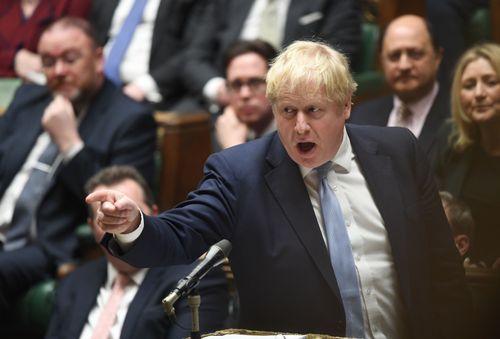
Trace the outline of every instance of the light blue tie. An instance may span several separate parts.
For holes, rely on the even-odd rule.
[[[340,292],[344,308],[346,320],[346,337],[364,338],[364,328],[359,285],[351,247],[351,243],[348,236],[341,207],[335,194],[328,184],[327,175],[333,164],[329,161],[316,169],[320,183],[319,192],[324,225],[326,232],[331,263],[334,270],[337,282]]]
[[[147,0],[135,0],[135,1],[130,11],[114,41],[104,66],[104,72],[109,79],[118,86],[122,86],[122,81],[120,75],[120,66],[124,55],[128,47],[136,27],[141,21],[143,11]]]

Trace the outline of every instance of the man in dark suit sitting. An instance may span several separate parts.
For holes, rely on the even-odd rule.
[[[117,43],[122,30],[128,30],[130,23],[128,18],[136,5],[133,0],[109,0],[105,1],[93,1],[89,19],[96,29],[98,42],[104,49],[106,60],[106,70],[110,73],[109,62],[116,63],[116,79],[112,77],[114,81],[122,86],[125,94],[138,101],[146,100],[155,104],[160,109],[171,108],[183,94],[180,75],[180,67],[184,61],[183,57],[187,38],[190,34],[189,24],[192,13],[205,6],[205,1],[185,0],[160,0],[134,1],[144,3],[144,7],[140,9],[139,19],[137,25],[133,27],[129,41]],[[126,50],[122,53],[113,53],[117,44],[124,44]]]
[[[325,44],[298,40],[285,49],[276,59],[267,74],[267,96],[271,103],[277,126],[277,132],[211,155],[205,164],[205,175],[197,190],[191,193],[186,201],[156,217],[144,215],[133,201],[120,192],[107,190],[95,192],[87,197],[87,203],[101,202],[96,223],[108,233],[103,240],[109,251],[132,264],[142,266],[189,262],[222,238],[233,243],[230,259],[240,299],[240,327],[274,331],[319,333],[360,338],[468,338],[467,316],[471,305],[467,294],[464,272],[439,198],[433,174],[414,137],[407,129],[349,125],[344,124],[350,114],[352,96],[356,88],[345,56]]]
[[[24,85],[19,88],[12,102],[0,120],[0,312],[8,309],[9,303],[33,284],[56,271],[60,265],[73,260],[77,246],[75,227],[86,221],[87,209],[83,201],[85,196],[84,183],[101,168],[113,164],[129,164],[134,166],[151,182],[154,176],[154,158],[156,127],[150,108],[128,98],[104,77],[102,71],[103,62],[102,49],[97,46],[92,30],[87,22],[81,19],[67,17],[57,21],[47,28],[41,36],[38,48],[48,86]]]
[[[191,311],[186,298],[180,299],[175,305],[176,323],[171,322],[163,310],[161,301],[176,285],[178,281],[189,274],[196,264],[140,269],[112,256],[105,251],[105,257],[87,263],[62,280],[57,287],[57,296],[50,325],[46,335],[46,339],[57,338],[76,339],[97,334],[99,338],[108,338],[108,333],[100,332],[96,333],[101,315],[109,302],[113,284],[119,275],[127,276],[129,282],[126,286],[118,310],[118,315],[112,323],[111,330],[116,338],[138,338],[145,339],[168,338],[175,339],[189,337],[191,326]],[[89,180],[85,188],[88,193],[102,189],[113,189],[126,194],[137,203],[147,215],[157,215],[157,207],[154,203],[152,192],[145,181],[136,170],[129,166],[113,166],[102,170]],[[201,280],[197,288],[201,298],[201,305],[199,310],[200,324],[200,332],[205,333],[223,328],[228,309],[228,288],[224,273],[220,268],[211,272]],[[96,241],[100,241],[104,233],[94,222],[98,205],[93,203],[88,221],[92,228]]]
[[[394,94],[371,100],[354,107],[349,123],[384,126],[397,126],[409,128],[418,139],[421,146],[429,159],[433,159],[436,132],[450,113],[448,84],[437,82],[438,69],[442,58],[442,50],[439,46],[436,38],[429,25],[423,18],[413,15],[404,15],[393,20],[387,27],[381,41],[380,59],[386,82]]]
[[[361,13],[359,0],[346,1],[340,0],[310,0],[306,1],[294,0],[213,0],[205,9],[200,17],[186,53],[186,59],[183,65],[182,79],[186,87],[194,97],[199,98],[204,97],[208,104],[215,104],[223,108],[228,102],[228,94],[224,81],[224,54],[229,48],[232,43],[240,39],[254,39],[259,38],[272,44],[275,49],[279,50],[296,40],[303,39],[317,39],[325,41],[339,49],[349,56],[352,60],[356,60],[361,38]]]

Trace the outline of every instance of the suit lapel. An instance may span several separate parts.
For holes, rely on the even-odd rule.
[[[151,299],[150,294],[154,292],[159,284],[159,275],[162,269],[151,268],[147,273],[142,283],[139,287],[137,292],[129,307],[123,326],[121,333],[120,339],[135,338],[134,329],[136,328],[136,324],[139,319],[141,314],[145,308],[147,301]]]
[[[2,182],[4,187],[0,187],[2,193],[7,188],[6,185],[10,184],[13,179],[25,162],[37,139],[43,131],[41,124],[41,120],[46,106],[47,106],[52,99],[49,95],[47,98],[33,105],[25,105],[22,111],[17,112],[20,116],[16,118],[25,120],[25,124],[17,124],[17,126],[24,126],[24,128],[18,130],[12,131],[13,136],[10,139],[9,145],[6,146],[6,149],[16,150],[11,152],[5,152],[2,159],[3,165],[2,163],[3,173],[1,174]]]
[[[74,304],[79,306],[73,308],[77,310],[69,321],[70,321],[69,327],[70,329],[70,333],[79,334],[81,333],[87,321],[89,313],[95,305],[100,288],[105,283],[107,275],[107,264],[105,258],[100,258],[97,264],[98,269],[94,270],[94,274],[88,274],[85,278],[85,283],[76,287]]]
[[[408,262],[406,246],[406,242],[407,236],[405,227],[401,227],[408,223],[405,214],[405,209],[400,191],[401,187],[401,183],[396,181],[398,177],[394,171],[392,160],[389,156],[379,153],[377,143],[373,141],[365,139],[357,133],[356,126],[346,126],[352,147],[375,203],[381,215],[388,234],[389,240],[398,274],[401,280],[401,286],[410,286],[407,281],[408,277]]]
[[[449,106],[448,104],[449,96],[443,93],[444,89],[440,88],[425,121],[421,132],[418,139],[419,143],[426,154],[429,154],[432,147],[436,139],[436,135],[438,130],[445,120],[449,115]]]
[[[320,232],[319,227],[302,176],[298,167],[287,155],[276,133],[274,140],[267,158],[274,168],[265,175],[266,182],[285,214],[291,226],[294,230],[302,243],[306,251],[312,259],[334,293],[340,300],[340,295],[327,250]]]
[[[252,7],[254,3],[254,0],[239,0],[237,1],[226,1],[229,7],[227,10],[229,11],[228,18],[228,27],[230,27],[229,33],[225,40],[227,41],[225,45],[229,45],[229,43],[238,39],[242,32],[243,26]]]

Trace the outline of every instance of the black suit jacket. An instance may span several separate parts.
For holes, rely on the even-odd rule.
[[[421,133],[418,138],[419,144],[427,155],[429,160],[434,159],[437,148],[437,143],[436,136],[439,129],[450,115],[450,101],[449,92],[441,85],[439,90],[424,123]],[[390,113],[393,108],[393,96],[389,95],[364,102],[358,106],[354,106],[350,117],[349,122],[355,124],[383,126],[387,126]]]
[[[187,201],[157,217],[146,217],[144,230],[131,249],[123,254],[112,239],[107,245],[111,252],[137,266],[166,264],[194,259],[211,244],[223,238],[230,240],[233,246],[230,258],[239,293],[241,309],[240,327],[278,331],[323,333],[341,336],[345,334],[344,312],[335,277],[304,181],[298,167],[287,154],[277,134],[277,133],[210,155],[205,167],[205,176],[198,189],[190,194]],[[467,311],[470,305],[465,285],[464,272],[452,239],[436,188],[433,175],[414,137],[407,129],[348,125],[347,130],[355,154],[386,227],[410,332],[413,338],[458,338],[467,336]]]
[[[209,79],[220,76],[224,77],[225,71],[223,65],[224,54],[232,43],[239,39],[245,21],[255,0],[215,0],[205,11],[200,18],[199,23],[189,47],[184,65],[183,79],[188,89],[195,95],[201,95],[204,86]],[[297,39],[320,39],[338,48],[350,56],[354,61],[358,51],[361,37],[361,19],[358,1],[326,0],[291,0],[286,20],[283,45],[286,46]],[[323,15],[306,24],[301,23],[301,18],[314,13]]]
[[[136,167],[151,185],[154,177],[154,155],[156,135],[156,128],[151,109],[128,98],[110,82],[106,81],[89,105],[85,116],[79,126],[79,132],[85,147],[67,163],[63,163],[59,168],[53,184],[44,197],[37,212],[37,236],[33,243],[41,246],[54,265],[72,260],[77,244],[74,227],[86,221],[88,208],[85,202],[84,183],[101,168],[115,164],[128,164]],[[45,109],[52,100],[52,96],[46,87],[34,85],[24,85],[18,89],[12,102],[0,121],[0,196],[4,195],[5,191],[21,168],[38,137],[42,132],[41,119]]]
[[[151,50],[149,63],[150,73],[157,84],[162,95],[165,104],[171,104],[182,92],[179,68],[183,58],[187,36],[188,37],[190,33],[189,25],[189,19],[192,11],[194,11],[196,0],[161,0],[156,18],[153,32]],[[96,29],[99,43],[103,46],[108,41],[112,18],[120,0],[108,0],[104,1],[93,1],[92,5],[91,14],[89,18],[93,25]],[[200,7],[203,5],[196,5]]]
[[[171,322],[165,313],[161,302],[175,287],[178,281],[187,275],[194,267],[196,262],[190,265],[171,266],[162,268],[151,268],[146,275],[128,309],[120,336],[121,339],[131,339],[135,338],[148,339],[167,338],[176,339],[189,337],[191,326],[191,310],[187,302],[187,296],[180,299],[174,304],[177,322],[187,329],[183,329]],[[78,339],[87,321],[89,313],[95,305],[100,288],[104,285],[107,277],[107,261],[103,258],[86,264],[70,274],[57,284],[56,299],[52,316],[46,335],[46,339]],[[201,333],[207,333],[223,328],[228,309],[228,288],[224,274],[221,269],[216,269],[203,278],[197,288],[201,298],[201,303],[199,311]]]

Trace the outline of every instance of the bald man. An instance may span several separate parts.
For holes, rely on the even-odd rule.
[[[442,50],[429,24],[421,17],[413,15],[404,15],[393,20],[387,27],[382,37],[380,55],[381,64],[386,82],[393,94],[366,102],[354,108],[349,122],[359,124],[407,127],[418,139],[420,145],[429,158],[433,158],[435,141],[434,136],[445,119],[450,115],[449,100],[449,92],[447,86],[438,83],[437,76],[442,57]]]

